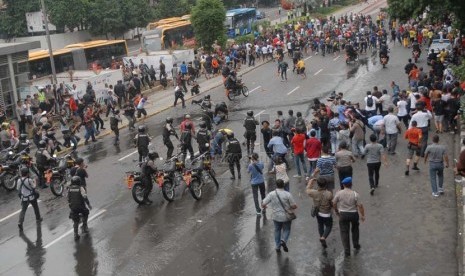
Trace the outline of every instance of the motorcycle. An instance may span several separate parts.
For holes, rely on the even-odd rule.
[[[249,93],[249,89],[244,85],[241,78],[239,76],[236,80],[236,83],[234,89],[228,89],[228,91],[227,95],[228,99],[232,101],[242,93],[245,97],[248,97]]]
[[[136,203],[141,204],[144,202],[144,197],[146,188],[142,181],[142,173],[139,171],[129,171],[131,172],[126,172],[127,177],[126,181],[129,188],[130,187],[132,186],[131,191],[133,198]],[[154,177],[155,182],[158,183],[158,179],[161,178],[163,182],[163,178],[164,176],[163,171],[158,171],[151,177]]]
[[[384,55],[380,57],[380,63],[382,64],[383,68],[386,68],[386,66],[388,62],[389,58],[385,55]]]
[[[415,49],[412,53],[412,57],[413,57],[415,63],[417,63],[420,56],[420,52],[416,50]]]
[[[346,54],[346,64],[349,64],[351,62],[357,62],[358,60],[358,53],[357,53],[350,55]]]
[[[4,186],[6,190],[11,191],[15,190],[16,186],[16,181],[19,177],[19,172],[21,164],[23,164],[23,156],[27,156],[31,159],[24,158],[29,161],[26,162],[31,162],[32,158],[28,154],[31,149],[27,148],[15,155],[11,150],[8,154],[8,160],[0,166],[0,177],[2,185]]]
[[[197,200],[200,200],[202,196],[202,190],[203,186],[212,182],[213,182],[218,190],[219,184],[215,177],[215,172],[211,165],[211,160],[207,156],[210,152],[206,152],[194,158],[191,163],[191,169],[185,171],[185,175],[191,175],[186,179],[191,182],[186,182],[187,185],[193,198]]]
[[[47,185],[49,185],[52,192],[55,196],[63,196],[64,191],[71,179],[71,170],[75,165],[75,161],[72,155],[74,152],[74,150],[64,156],[59,158],[53,159],[54,164],[51,166],[52,168],[47,170],[44,175]]]
[[[185,174],[185,163],[179,158],[183,153],[179,153],[170,159],[166,161],[164,165],[163,176],[156,177],[157,183],[162,190],[163,197],[169,202],[173,201],[175,197],[175,188],[183,182],[189,185],[191,179],[191,174]]]

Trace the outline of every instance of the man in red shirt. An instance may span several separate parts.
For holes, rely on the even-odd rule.
[[[291,143],[293,147],[294,155],[294,159],[297,170],[298,175],[294,175],[295,178],[300,177],[302,176],[300,167],[300,163],[302,163],[302,166],[304,174],[305,174],[307,170],[306,168],[306,164],[304,156],[304,147],[306,138],[305,134],[303,134],[301,129],[296,129],[298,130],[294,131],[294,135],[291,141]]]
[[[312,174],[316,167],[317,160],[320,156],[321,155],[322,145],[320,141],[316,137],[316,131],[312,130],[310,132],[310,138],[306,140],[305,145],[305,149],[307,154],[307,158],[309,161],[309,167],[308,176],[312,175]]]
[[[189,114],[185,114],[184,119],[181,123],[180,125],[180,129],[182,133],[185,129],[186,124],[189,123],[191,126],[192,135],[195,136],[195,129],[194,124],[191,119],[191,116]]]

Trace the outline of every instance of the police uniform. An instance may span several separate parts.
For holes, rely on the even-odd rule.
[[[145,186],[146,184],[146,187],[144,195],[144,201],[148,201],[151,202],[148,198],[153,188],[152,177],[152,176],[156,171],[157,170],[155,165],[153,161],[151,160],[147,160],[142,166],[141,170],[142,174],[142,181]]]
[[[174,129],[170,123],[166,123],[166,125],[164,126],[162,135],[164,144],[167,148],[167,159],[170,159],[174,150],[174,147],[172,141],[170,140],[170,136],[173,135],[176,137],[178,137]]]
[[[196,138],[198,145],[199,149],[199,153],[202,154],[209,151],[209,147],[206,146],[206,144],[209,144],[211,139],[211,133],[208,129],[204,128],[200,128],[198,132],[197,133]]]
[[[232,138],[228,140],[226,147],[226,156],[229,166],[230,171],[233,179],[235,178],[234,167],[235,164],[238,172],[238,177],[241,178],[240,169],[240,161],[242,157],[242,152],[241,148],[240,143],[236,138]]]
[[[254,144],[256,140],[256,127],[259,123],[258,122],[255,118],[251,116],[247,116],[244,121],[245,132],[244,136],[246,139],[247,149],[247,153],[250,154],[254,151]]]
[[[135,140],[136,146],[138,150],[139,156],[139,162],[142,162],[143,158],[146,157],[149,151],[148,148],[150,141],[150,139],[148,135],[146,134],[137,134],[134,140]]]
[[[82,216],[83,232],[87,232],[87,222],[89,213],[89,209],[86,206],[86,202],[89,207],[90,205],[89,201],[87,197],[86,190],[80,185],[74,184],[69,185],[68,197],[68,201],[70,209],[70,213],[69,218],[73,220],[73,223],[75,238],[79,238],[78,232],[78,228],[81,216]]]
[[[39,181],[39,186],[42,187],[46,187],[45,181],[44,178],[45,171],[49,168],[49,160],[52,158],[49,153],[45,148],[41,149],[38,149],[35,155],[36,161],[36,166],[39,173],[38,177]]]
[[[184,129],[181,134],[181,139],[180,137],[181,145],[181,151],[183,155],[183,159],[187,158],[186,157],[187,151],[189,151],[192,159],[194,155],[194,153],[192,145],[192,136],[191,129]]]

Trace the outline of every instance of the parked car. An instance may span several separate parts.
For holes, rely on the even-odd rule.
[[[449,39],[441,39],[443,40],[437,39],[433,39],[433,40],[428,50],[428,53],[433,49],[435,53],[439,53],[442,49],[446,49],[450,54],[452,51],[452,45]]]
[[[265,12],[261,11],[258,11],[257,9],[256,14],[256,18],[257,20],[262,19],[264,19],[266,16]]]

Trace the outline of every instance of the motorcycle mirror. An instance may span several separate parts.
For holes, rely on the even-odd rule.
[[[31,140],[26,140],[26,144],[27,142],[29,145],[30,141]]]
[[[75,147],[73,146],[76,144],[72,143],[70,145],[71,147]]]
[[[53,158],[56,158],[58,156],[55,154],[53,154]]]
[[[13,151],[9,151],[8,154],[11,155],[13,154]]]
[[[209,147],[210,145],[211,144],[207,143],[206,142],[205,147]]]

